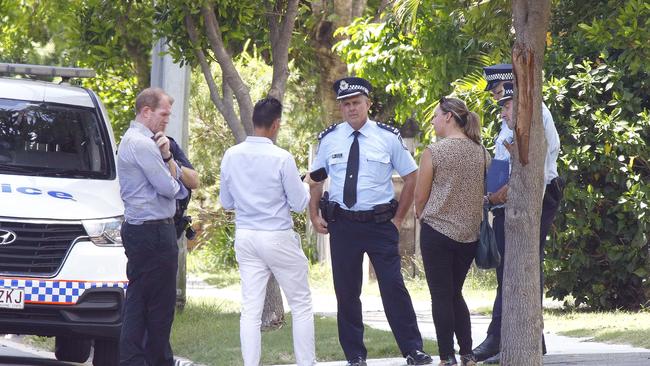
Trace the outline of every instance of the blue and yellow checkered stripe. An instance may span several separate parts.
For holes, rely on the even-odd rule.
[[[57,280],[27,279],[0,278],[0,288],[17,288],[24,289],[25,303],[42,304],[76,304],[79,298],[87,289],[96,288],[118,288],[127,289],[128,281],[101,282],[95,281]]]

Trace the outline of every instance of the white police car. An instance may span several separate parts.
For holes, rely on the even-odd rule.
[[[93,70],[0,63],[0,334],[29,334],[56,337],[56,357],[61,361],[86,362],[94,343],[93,364],[97,365],[118,365],[118,342],[126,285],[126,259],[120,237],[123,209],[116,172],[116,145],[105,109],[93,91],[68,84],[69,77],[94,77]],[[65,81],[60,84],[16,76],[59,76]]]

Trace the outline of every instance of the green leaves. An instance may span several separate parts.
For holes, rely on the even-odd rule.
[[[633,94],[617,61],[609,63],[585,59],[567,68],[562,77],[558,71],[545,87],[546,99],[551,102],[562,144],[562,157],[558,168],[568,182],[563,206],[555,222],[556,230],[550,234],[553,244],[547,247],[546,265],[549,294],[560,299],[570,293],[575,299],[574,306],[585,305],[599,309],[613,309],[617,308],[636,309],[645,302],[644,279],[647,273],[649,209],[647,203],[650,199],[650,170],[636,159],[650,155],[646,142],[650,126],[646,113],[630,113],[642,107],[638,104],[628,104],[622,99],[635,100],[628,95]],[[577,274],[572,281],[566,281],[567,272]]]
[[[509,1],[494,1],[469,4],[463,1],[401,0],[387,9],[380,22],[370,18],[357,19],[353,24],[338,31],[350,38],[335,45],[335,50],[342,55],[352,73],[373,80],[373,85],[383,91],[374,97],[382,103],[394,105],[394,120],[399,125],[412,116],[419,121],[423,129],[430,128],[427,112],[432,110],[440,96],[450,94],[455,88],[449,81],[461,80],[470,74],[474,81],[483,67],[491,63],[500,62],[508,51],[511,36],[502,25],[510,23]]]

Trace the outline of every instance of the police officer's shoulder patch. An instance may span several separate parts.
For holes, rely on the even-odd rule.
[[[377,122],[377,126],[392,133],[397,136],[398,139],[400,143],[405,150],[409,150],[408,149],[403,140],[401,136],[400,132],[398,128],[394,126],[379,122]]]
[[[317,135],[317,139],[320,140],[321,140],[328,134],[336,129],[336,127],[341,123],[334,123],[322,131]]]
[[[379,122],[377,122],[378,127],[391,132],[394,134],[399,136],[400,133],[398,128],[394,126]]]

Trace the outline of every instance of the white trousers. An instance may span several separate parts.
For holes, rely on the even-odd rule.
[[[292,230],[268,231],[237,229],[235,236],[235,250],[241,278],[242,302],[241,306],[240,333],[241,350],[245,366],[261,366],[261,321],[268,279],[273,273],[287,299],[292,315],[293,341],[296,364],[300,366],[310,366],[315,364],[314,324],[311,297],[308,281],[308,261],[302,250],[299,235]]]

